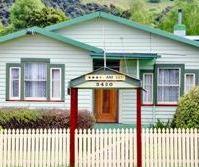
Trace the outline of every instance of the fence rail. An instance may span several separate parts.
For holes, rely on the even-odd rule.
[[[0,131],[0,167],[69,167],[69,145],[70,147],[69,138],[69,129],[58,129],[46,130],[38,129],[36,130],[4,130]],[[81,130],[82,129],[76,131],[75,146],[76,167],[136,167],[136,129],[103,129]],[[199,134],[197,129],[162,129],[164,130],[156,129],[142,129],[142,151],[143,167],[199,167]]]

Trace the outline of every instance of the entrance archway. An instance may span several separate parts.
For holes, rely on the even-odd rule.
[[[137,95],[137,115],[136,119],[137,137],[137,165],[138,167],[142,167],[142,135],[141,114],[141,93],[142,89],[140,80],[119,72],[106,67],[104,67],[89,73],[85,74],[79,77],[75,78],[70,81],[69,87],[71,91],[71,97],[70,118],[70,167],[74,167],[75,163],[75,130],[77,127],[78,104],[78,89],[136,89]]]

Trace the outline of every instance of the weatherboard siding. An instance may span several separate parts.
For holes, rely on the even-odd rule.
[[[60,30],[55,31],[61,34],[75,39],[100,48],[105,48],[107,52],[115,52],[148,53],[157,53],[163,57],[157,60],[157,63],[178,63],[180,64],[185,63],[185,68],[194,69],[198,69],[199,59],[199,49],[195,47],[184,44],[149,33],[140,30],[116,23],[117,22],[110,21],[103,19],[93,19],[93,20],[85,22],[64,28]],[[103,34],[103,28],[105,33]]]
[[[150,53],[158,53],[162,57],[156,60],[156,64],[185,64],[185,69],[199,69],[199,49],[195,47],[191,46],[178,42],[146,32],[133,28],[111,21],[103,19],[94,19],[89,21],[88,21],[61,29],[56,32],[61,34],[100,48],[105,48],[107,52],[113,52]],[[135,91],[120,90],[120,94],[119,96],[120,100],[119,105],[119,123],[135,123],[136,113],[136,96]],[[172,118],[175,111],[177,107],[159,106],[154,107],[148,106],[142,107],[142,112],[143,124],[151,124],[158,119],[165,121]],[[145,69],[153,69],[149,66]],[[145,67],[140,67],[143,69]]]
[[[73,78],[77,77],[85,73],[92,71],[92,60],[90,56],[88,51],[83,50],[73,46],[64,44],[43,36],[35,35],[31,37],[25,37],[19,38],[15,40],[4,43],[0,45],[0,107],[10,107],[8,106],[17,107],[44,108],[56,108],[69,109],[70,105],[70,97],[67,93],[68,82]],[[65,64],[65,102],[30,102],[20,101],[16,102],[10,101],[5,101],[6,97],[6,63],[20,63],[21,58],[49,58],[51,64]],[[92,112],[92,90],[79,90],[79,108],[83,109],[87,109]]]

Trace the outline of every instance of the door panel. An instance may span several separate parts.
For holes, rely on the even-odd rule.
[[[99,122],[117,122],[118,118],[118,90],[114,89],[96,89],[95,92],[95,113],[96,121]]]

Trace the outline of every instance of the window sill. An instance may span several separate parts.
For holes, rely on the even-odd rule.
[[[7,100],[5,101],[18,102],[64,102],[64,100]]]
[[[152,104],[142,104],[142,106],[159,106],[170,107],[174,106],[173,107],[179,106],[176,104],[154,104],[156,105]]]
[[[142,106],[154,106],[154,104],[142,104]]]
[[[156,106],[178,106],[178,104],[156,104]]]

